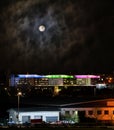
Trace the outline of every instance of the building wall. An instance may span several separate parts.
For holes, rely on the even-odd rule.
[[[17,112],[12,109],[11,109],[7,112],[9,112],[9,122],[11,122],[18,123],[17,114]]]
[[[45,123],[46,121],[46,117],[57,117],[57,121],[59,121],[59,113],[60,115],[59,111],[43,111],[29,112],[20,112],[19,115],[19,123],[18,121],[17,114],[18,114],[15,110],[11,109],[10,111],[9,109],[9,120],[12,121],[17,124],[20,123],[24,123],[22,121],[22,117],[25,116],[30,116],[30,119],[36,119],[36,117],[42,117],[42,119]]]
[[[62,108],[61,110],[61,114],[64,115],[67,113],[71,114],[72,116],[74,112],[75,111],[79,111],[77,112],[81,111],[85,111],[85,115],[86,117],[95,118],[98,120],[105,121],[112,121],[113,123],[114,119],[114,107],[101,107],[93,108],[95,107],[91,108]]]
[[[57,116],[58,117],[57,121],[59,121],[59,112],[55,112],[51,111],[50,112],[46,111],[41,111],[43,112],[21,112],[19,116],[19,120],[20,120],[22,124],[22,116],[30,116],[30,119],[35,119],[35,116],[39,116],[40,117],[41,116],[43,121],[47,122],[46,121],[46,117],[50,117]]]
[[[37,77],[32,77],[32,75],[28,75],[30,76],[28,78],[27,76],[19,78],[17,74],[17,78],[15,75],[11,75],[10,79],[9,80],[9,86],[16,86],[21,85],[25,83],[27,83],[31,85],[31,86],[35,86],[48,85],[52,86],[56,85],[60,86],[69,85],[73,86],[72,85],[76,86],[80,85],[78,86],[82,85],[80,86],[88,86],[95,85],[95,82],[94,85],[92,81],[95,80],[96,82],[97,78],[92,78],[87,75],[84,76],[86,77],[82,77],[83,75],[79,78],[78,77],[76,78],[77,77],[71,78],[61,78],[63,77],[59,78],[49,78],[45,77],[41,78],[42,77],[36,78]]]

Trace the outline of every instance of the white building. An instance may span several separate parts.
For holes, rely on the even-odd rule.
[[[47,107],[46,108],[42,107],[44,108],[21,108],[20,107],[19,112],[17,108],[13,108],[8,110],[9,114],[9,122],[13,122],[15,124],[21,123],[19,124],[26,123],[30,123],[32,119],[42,119],[42,121],[47,122],[52,122],[59,121],[59,117],[60,113],[59,109],[55,108],[51,108]]]

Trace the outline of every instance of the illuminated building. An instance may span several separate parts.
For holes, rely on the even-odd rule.
[[[20,74],[16,76],[12,75],[11,76],[9,82],[9,86],[16,86],[24,84],[28,84],[32,86],[39,86],[43,85],[46,86],[44,85],[52,86],[56,85],[61,86],[69,85],[70,86],[91,86],[96,84],[98,82],[96,82],[97,80],[96,79],[100,78],[100,76],[92,75],[45,75],[29,74]]]
[[[89,101],[80,102],[65,104],[61,105],[61,115],[64,116],[67,114],[68,116],[68,113],[71,118],[73,117],[73,119],[76,115],[76,118],[80,116],[81,112],[82,113],[84,117],[88,117],[94,119],[96,119],[96,124],[97,122],[98,121],[104,123],[110,123],[114,124],[114,100],[113,98],[111,99],[104,99]]]
[[[44,122],[48,122],[46,123],[53,122],[59,121],[60,110],[57,108],[51,108],[47,107],[49,108],[45,107],[47,108],[43,107],[42,108],[36,107],[38,108],[20,108],[19,117],[19,122],[20,124],[27,123],[31,123],[31,120],[40,119],[40,122],[38,123]],[[14,124],[18,124],[18,121],[17,116],[18,112],[17,108],[12,108],[8,110],[9,114],[9,122],[11,123],[13,122]]]
[[[55,102],[55,106],[53,103],[53,107],[46,105],[46,107],[38,108],[20,108],[20,112],[19,117],[20,124],[27,122],[30,123],[30,120],[33,119],[41,119],[45,122],[54,122],[62,120],[72,120],[76,123],[80,123],[82,122],[81,119],[86,117],[91,119],[95,119],[96,126],[97,124],[98,123],[103,123],[102,125],[106,123],[114,124],[114,101],[113,97],[111,100],[110,98],[108,99],[93,100],[87,101],[83,101],[79,102],[79,101],[71,103],[64,104],[60,104],[57,106]],[[8,110],[9,114],[9,121],[14,121],[12,122],[17,123],[18,121],[16,117],[16,116],[18,113],[18,109],[14,108],[12,108]],[[87,122],[91,124],[93,122]]]
[[[98,80],[95,80],[100,78],[100,76],[94,75],[75,75],[75,77],[77,80],[76,84],[78,85],[89,86],[96,85],[97,81]]]
[[[45,87],[49,88],[50,87],[54,87],[54,92],[55,94],[59,93],[60,89],[59,87],[62,86],[66,87],[71,86],[95,86],[97,83],[97,79],[101,78],[99,77],[101,76],[91,75],[45,75],[29,74],[17,74],[19,75],[14,76],[16,75],[11,75],[11,76],[9,80],[9,86],[13,86],[17,87],[21,86],[22,87],[23,85],[37,87],[43,87],[41,88]]]

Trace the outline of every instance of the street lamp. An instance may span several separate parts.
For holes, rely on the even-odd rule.
[[[20,101],[20,97],[22,94],[22,92],[18,92],[17,94],[18,98],[18,112],[17,117],[18,123],[19,125],[19,113]]]

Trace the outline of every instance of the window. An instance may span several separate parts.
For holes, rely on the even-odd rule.
[[[71,113],[69,111],[65,111],[65,114],[69,115]]]
[[[108,110],[104,110],[104,114],[106,115],[110,113],[109,112]]]
[[[114,111],[113,109],[113,113],[114,115]]]
[[[88,112],[89,115],[93,115],[93,111],[91,110],[89,111]]]
[[[100,111],[99,109],[97,112],[98,115],[101,115],[102,113],[101,109]]]

